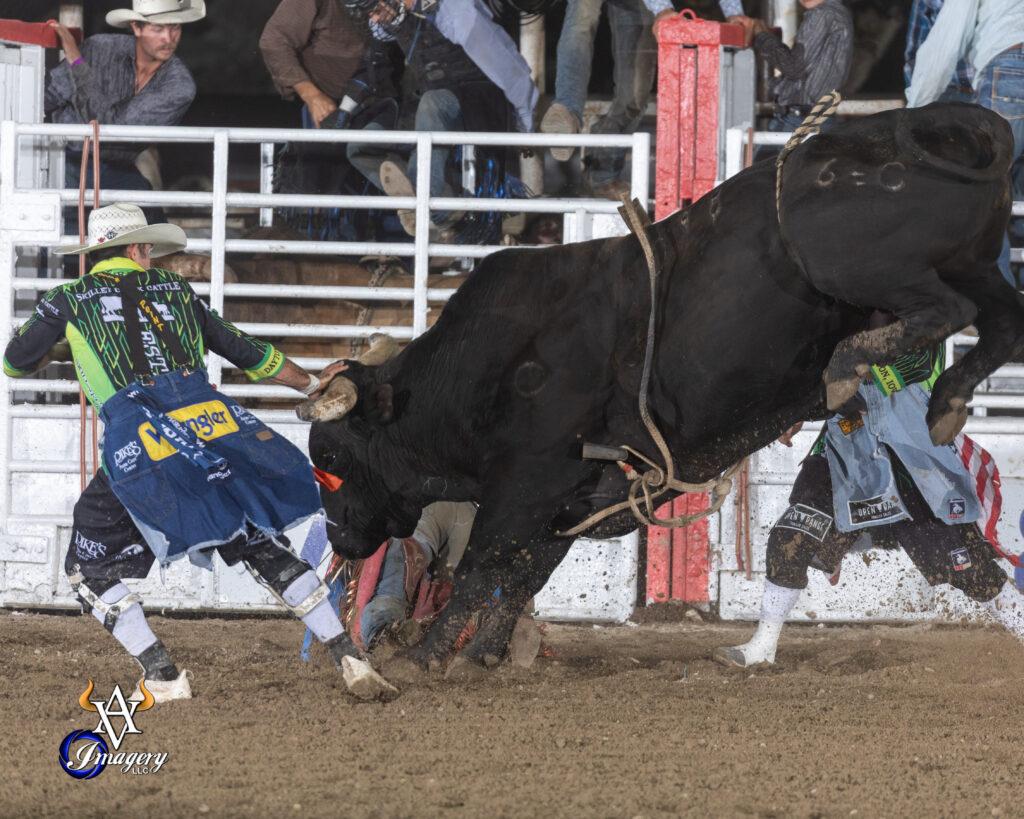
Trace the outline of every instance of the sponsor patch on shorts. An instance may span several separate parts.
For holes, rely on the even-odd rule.
[[[950,558],[952,567],[954,571],[964,571],[972,567],[973,563],[968,549],[964,547],[960,547],[950,551]]]
[[[238,432],[239,427],[223,402],[215,400],[196,404],[180,408],[167,413],[173,418],[185,424],[198,438],[207,441]],[[156,431],[148,420],[138,427],[139,438],[151,460],[160,461],[177,453],[176,448]]]
[[[842,418],[838,422],[838,426],[844,436],[848,436],[864,426],[864,421],[859,418],[854,419]]]
[[[875,523],[898,519],[903,516],[903,509],[898,497],[894,495],[886,496],[882,495],[861,500],[852,500],[848,502],[848,506],[851,523],[855,525],[870,523]]]
[[[774,526],[778,528],[786,528],[804,533],[821,542],[829,531],[834,519],[829,515],[806,505],[798,503],[790,506]]]

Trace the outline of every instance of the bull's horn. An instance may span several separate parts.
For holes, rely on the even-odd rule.
[[[94,682],[90,679],[87,687],[81,695],[79,699],[79,704],[84,710],[89,711],[96,712],[97,708],[89,699],[94,689]]]
[[[148,710],[153,707],[155,703],[155,699],[146,687],[144,679],[139,681],[139,690],[144,696],[136,708],[136,712]]]
[[[371,336],[368,350],[356,359],[365,366],[380,366],[399,352],[399,345],[395,339],[383,333],[379,333]]]
[[[339,375],[333,378],[322,396],[314,400],[308,400],[300,404],[296,409],[296,413],[300,420],[310,422],[321,422],[339,419],[347,414],[356,404],[358,400],[358,391],[356,386],[351,380]]]

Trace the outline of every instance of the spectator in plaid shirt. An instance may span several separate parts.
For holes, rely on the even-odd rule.
[[[905,53],[904,77],[905,87],[910,88],[917,51],[928,35],[945,0],[913,0],[909,19]],[[944,101],[958,101],[969,102],[973,101],[973,71],[970,66],[964,59],[960,59],[948,86],[940,99]]]

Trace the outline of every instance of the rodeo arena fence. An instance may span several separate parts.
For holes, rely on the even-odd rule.
[[[363,339],[380,332],[408,342],[427,330],[432,306],[442,306],[455,289],[429,285],[431,258],[480,259],[501,246],[436,244],[428,232],[431,211],[562,214],[565,243],[627,233],[614,201],[573,198],[500,199],[428,196],[430,162],[418,162],[414,198],[271,193],[274,146],[286,143],[371,143],[414,146],[421,159],[438,146],[543,148],[557,146],[621,148],[631,151],[631,195],[647,204],[653,158],[655,218],[666,217],[748,165],[755,145],[784,143],[790,135],[755,131],[755,64],[738,27],[696,20],[683,14],[660,28],[656,158],[648,134],[555,136],[522,134],[326,131],[277,129],[101,126],[102,143],[190,144],[211,153],[212,191],[99,191],[100,204],[120,201],[209,212],[209,238],[189,237],[186,253],[209,255],[209,281],[192,284],[213,308],[247,332],[280,341],[288,353],[288,339]],[[716,514],[682,531],[651,528],[646,534],[645,590],[637,591],[641,545],[636,534],[612,541],[578,541],[534,603],[539,617],[617,622],[627,621],[636,604],[675,601],[718,612],[725,619],[757,619],[767,533],[788,502],[789,487],[821,424],[808,424],[788,449],[775,444],[751,456],[733,497]],[[87,432],[78,406],[63,401],[79,389],[73,380],[49,378],[11,379],[0,373],[0,605],[67,608],[77,605],[62,569]],[[27,319],[40,293],[60,283],[63,270],[45,251],[78,238],[64,235],[64,210],[78,203],[79,191],[63,188],[63,148],[93,135],[91,127],[42,124],[42,48],[0,41],[0,296],[0,345]],[[973,605],[929,588],[902,554],[873,550],[865,538],[865,560],[847,559],[837,587],[815,572],[793,619],[842,620],[907,620],[970,615]],[[998,530],[1005,546],[1020,551],[1016,514],[1024,505],[1024,366],[1012,365],[993,374],[977,392],[966,430],[993,454],[1001,468],[1005,511]],[[415,210],[417,234],[410,242],[359,242],[228,238],[229,209],[258,211],[260,225],[271,225],[274,208]],[[411,287],[226,282],[226,260],[230,253],[293,257],[390,256],[413,260]],[[270,610],[279,605],[262,589],[218,561],[212,574],[180,561],[138,584],[149,607],[194,610]],[[233,318],[231,298],[265,299],[271,305],[289,300],[356,301],[411,306],[407,325],[252,322]],[[226,363],[211,353],[207,362],[211,380],[240,401],[296,401],[294,392],[283,387],[222,383]],[[260,192],[229,191],[228,163],[233,147],[258,145]],[[304,449],[309,428],[288,409],[254,408],[261,419]],[[947,364],[975,340],[966,334],[949,339]],[[675,514],[701,508],[703,495],[675,500]],[[299,355],[297,363],[316,370],[333,358]],[[878,105],[844,104],[839,114],[871,113]],[[1017,202],[1013,213],[1024,216],[1024,203]],[[301,544],[304,529],[290,534]]]

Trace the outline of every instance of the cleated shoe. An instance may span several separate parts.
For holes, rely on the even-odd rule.
[[[160,680],[140,679],[132,695],[129,699],[144,702],[145,696],[142,690],[143,684],[151,696],[154,703],[158,704],[176,700],[182,700],[193,699],[189,680],[190,672],[186,670],[182,670],[177,678],[168,681]]]
[[[550,134],[574,134],[579,133],[581,124],[579,118],[569,109],[561,103],[555,101],[547,110],[540,124],[540,132]],[[571,146],[566,147],[553,147],[548,150],[554,160],[564,162],[571,158],[576,149]]]

